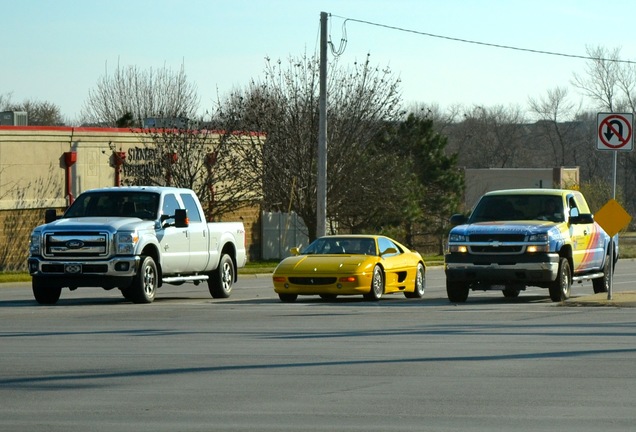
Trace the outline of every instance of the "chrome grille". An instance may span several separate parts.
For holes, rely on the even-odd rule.
[[[108,234],[101,232],[94,232],[90,233],[82,232],[64,232],[60,233],[54,233],[46,234],[44,240],[44,256],[48,257],[67,258],[97,258],[109,256],[109,247]]]

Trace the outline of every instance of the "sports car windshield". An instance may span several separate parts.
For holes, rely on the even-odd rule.
[[[341,237],[334,238],[324,237],[316,240],[307,246],[301,253],[304,254],[349,254],[372,255],[377,255],[375,242],[373,238]]]

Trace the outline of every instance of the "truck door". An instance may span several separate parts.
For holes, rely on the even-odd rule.
[[[158,231],[157,234],[161,250],[162,260],[163,274],[174,274],[186,272],[189,264],[189,249],[188,228],[178,228],[174,226],[166,226]],[[162,210],[161,214],[166,215],[174,216],[175,210],[180,208],[179,202],[174,194],[167,194],[163,196]],[[167,223],[174,222],[174,220],[168,220]]]
[[[209,230],[204,218],[201,214],[197,203],[192,195],[188,193],[181,193],[181,198],[187,211],[190,224],[188,228],[189,248],[189,255],[188,272],[192,273],[204,271],[209,261]]]
[[[599,268],[604,257],[602,241],[598,227],[593,223],[570,223],[570,233],[572,241],[573,255],[573,271],[576,273],[584,272],[595,268]],[[574,196],[570,195],[567,200],[570,215],[575,214],[583,214],[589,212],[589,209],[583,207],[578,204]]]

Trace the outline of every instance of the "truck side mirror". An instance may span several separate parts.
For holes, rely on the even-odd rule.
[[[45,223],[47,223],[47,224],[54,221],[58,219],[56,210],[54,209],[47,209],[45,212]]]
[[[450,220],[450,224],[454,226],[462,225],[466,223],[467,219],[465,215],[461,214],[455,214],[451,216]]]
[[[184,228],[189,226],[189,219],[187,215],[187,210],[183,209],[176,209],[175,212],[175,227],[180,228]]]

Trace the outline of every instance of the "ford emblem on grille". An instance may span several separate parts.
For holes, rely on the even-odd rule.
[[[65,244],[67,248],[72,249],[79,249],[83,247],[85,243],[79,240],[70,240],[65,243]]]

